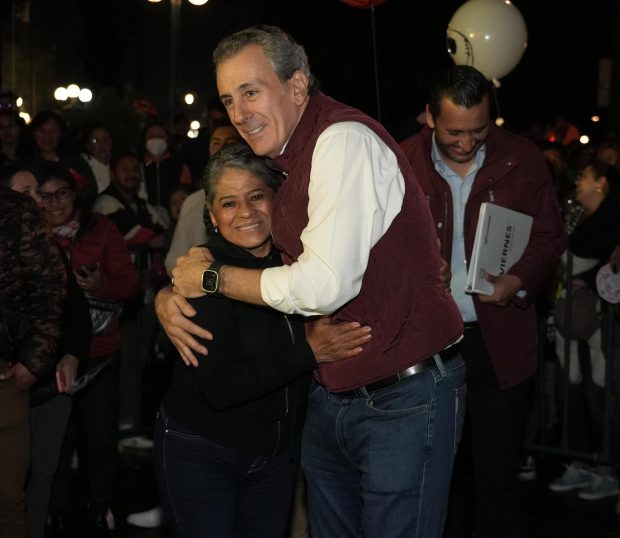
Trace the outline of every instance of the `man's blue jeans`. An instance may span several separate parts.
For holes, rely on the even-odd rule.
[[[315,383],[310,390],[308,412],[302,440],[302,465],[307,477],[311,534],[320,538],[346,538],[353,537],[376,538],[437,538],[442,535],[454,456],[460,439],[465,408],[465,365],[459,355],[443,364],[440,357],[435,355],[436,366],[403,380],[395,386],[354,398],[339,397]]]

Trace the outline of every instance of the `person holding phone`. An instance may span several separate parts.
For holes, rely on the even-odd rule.
[[[82,468],[88,470],[88,493],[91,536],[109,536],[106,517],[114,490],[116,469],[118,410],[118,355],[120,344],[120,327],[118,318],[124,302],[137,295],[140,290],[140,279],[122,236],[116,227],[107,217],[88,211],[79,204],[76,195],[76,186],[72,176],[60,163],[46,163],[39,184],[39,193],[42,199],[44,212],[56,238],[68,256],[78,284],[89,302],[92,326],[92,338],[86,366],[86,374],[95,372],[88,385],[74,396],[75,411],[81,416],[76,423],[76,434],[84,437],[86,450],[79,457],[88,464]],[[70,498],[53,498],[52,517],[69,519]],[[70,453],[64,455],[56,478],[61,483],[70,481]],[[66,443],[70,451],[72,443]]]

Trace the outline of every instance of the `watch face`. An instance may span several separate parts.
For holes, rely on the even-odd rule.
[[[202,283],[202,288],[204,292],[209,293],[217,293],[219,286],[219,276],[218,272],[214,270],[209,269],[203,272]]]

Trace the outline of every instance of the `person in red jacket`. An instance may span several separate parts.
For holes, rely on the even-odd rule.
[[[81,454],[81,470],[88,470],[89,500],[93,526],[90,537],[110,536],[105,517],[114,492],[117,450],[118,402],[120,331],[119,317],[124,303],[140,293],[140,277],[133,263],[124,239],[113,222],[106,217],[83,209],[76,201],[76,185],[71,175],[60,163],[47,163],[40,179],[39,192],[42,199],[44,212],[56,238],[67,254],[78,283],[89,301],[93,332],[86,370],[92,374],[92,380],[75,395],[74,404],[79,417],[77,434],[85,437],[86,453]],[[68,479],[66,465],[59,475]]]
[[[443,258],[450,261],[452,274],[451,291],[459,307],[466,329],[460,346],[467,368],[467,398],[465,430],[456,460],[446,530],[446,536],[471,536],[470,517],[474,512],[463,504],[475,497],[478,536],[504,538],[516,536],[519,520],[517,506],[517,469],[537,361],[537,319],[534,301],[552,274],[566,245],[553,182],[539,149],[527,140],[496,127],[491,120],[489,83],[481,73],[471,66],[453,66],[438,73],[431,84],[426,114],[427,125],[417,134],[400,143],[427,197],[439,236]],[[489,202],[531,215],[534,219],[529,243],[521,259],[504,274],[487,276],[495,288],[490,296],[467,294],[465,284],[480,208],[482,202]],[[475,488],[470,492],[468,478],[472,471]]]

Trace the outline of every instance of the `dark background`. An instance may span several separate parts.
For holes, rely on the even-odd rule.
[[[291,33],[307,50],[313,72],[317,75],[325,92],[378,117],[382,120],[398,139],[415,129],[415,118],[424,108],[427,79],[434,69],[453,62],[446,50],[446,28],[454,12],[464,3],[460,0],[389,0],[374,9],[376,56],[380,100],[377,106],[371,10],[354,8],[338,0],[211,0],[201,8],[182,0],[177,45],[177,107],[198,118],[207,100],[216,95],[211,55],[217,41],[231,32],[256,23],[277,24]],[[30,0],[30,23],[16,23],[14,35],[18,45],[18,81],[30,91],[36,108],[44,108],[54,87],[73,81],[96,92],[112,88],[123,98],[146,98],[163,114],[169,114],[171,0],[155,4],[142,0]],[[597,101],[599,60],[619,56],[620,2],[613,0],[591,0],[574,5],[560,0],[518,0],[514,3],[524,18],[528,32],[528,48],[518,65],[502,79],[496,98],[508,129],[519,131],[536,122],[546,123],[556,114],[563,114],[592,134],[615,127],[613,89],[611,110]],[[13,5],[21,0],[2,0],[2,38],[6,47],[14,37],[7,22]],[[3,54],[2,87],[9,86],[10,55]],[[180,97],[190,90],[200,97],[191,108],[181,103]],[[598,112],[604,121],[597,126],[591,125],[588,118]],[[19,75],[30,63],[29,74]],[[38,78],[33,90],[32,71]]]

